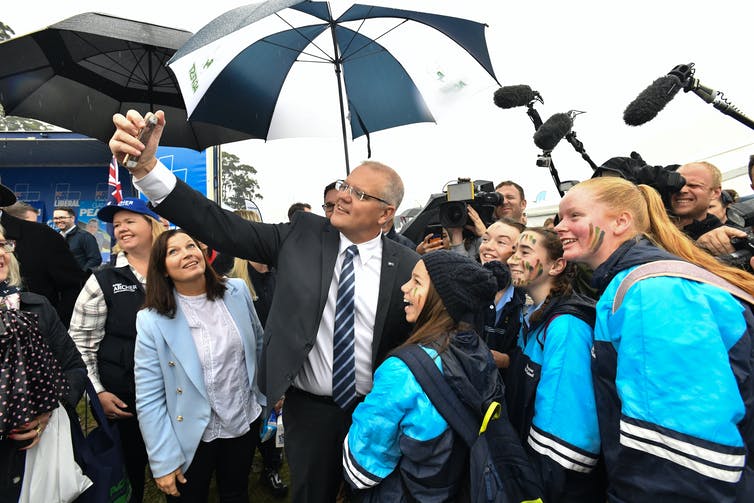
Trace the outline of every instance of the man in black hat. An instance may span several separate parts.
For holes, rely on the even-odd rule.
[[[19,262],[23,283],[26,290],[46,296],[56,310],[64,325],[68,326],[76,299],[87,275],[78,266],[66,242],[53,230],[45,225],[16,218],[5,211],[0,211],[0,222],[5,230],[5,237],[16,241],[15,256]],[[16,202],[16,196],[9,188],[0,184],[0,207],[10,206]]]

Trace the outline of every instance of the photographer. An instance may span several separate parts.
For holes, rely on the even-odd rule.
[[[499,208],[504,205],[505,197],[499,192],[493,191],[492,182],[484,180],[476,180],[472,182],[467,178],[459,178],[457,182],[446,185],[447,201],[441,204],[439,210],[439,222],[447,230],[450,240],[450,250],[478,261],[480,239],[489,225],[497,219],[495,215]]]
[[[679,191],[672,194],[670,198],[670,208],[672,212],[678,219],[676,224],[679,229],[692,239],[696,240],[709,231],[722,226],[722,222],[715,216],[708,212],[710,204],[721,196],[721,186],[722,176],[718,168],[707,162],[694,162],[682,165],[676,172],[685,178],[686,183]]]
[[[648,166],[638,153],[632,152],[630,157],[612,157],[597,169],[592,177],[617,176],[626,179],[636,184],[646,184],[658,191],[668,212],[681,218],[675,225],[685,234],[695,241],[697,245],[715,256],[729,254],[735,251],[731,238],[746,238],[745,232],[728,224],[724,225],[715,217],[708,214],[709,200],[720,195],[720,179],[719,170],[709,163],[690,163],[680,167],[677,171],[659,166]],[[685,172],[690,178],[689,183],[684,177]],[[753,258],[750,266],[754,266]]]
[[[487,228],[478,214],[471,205],[467,205],[467,212],[468,218],[473,225],[468,224],[462,227],[451,227],[447,229],[450,241],[450,250],[454,252],[467,256],[472,259],[478,260],[480,240]]]

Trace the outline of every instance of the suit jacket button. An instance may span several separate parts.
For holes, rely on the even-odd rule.
[[[178,415],[176,419],[178,422],[182,422],[183,420],[183,416],[179,415],[179,417]]]
[[[176,390],[178,394],[182,394],[183,391],[182,388],[178,387],[180,388],[176,388],[178,389]]]
[[[173,361],[169,361],[168,364],[170,367],[174,367],[175,366],[175,362]]]

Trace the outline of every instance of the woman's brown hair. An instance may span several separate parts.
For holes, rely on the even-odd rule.
[[[147,275],[147,283],[144,308],[153,309],[160,314],[172,319],[175,317],[177,307],[175,297],[173,280],[169,277],[165,263],[168,249],[168,240],[178,234],[185,234],[199,247],[197,240],[181,229],[171,229],[160,234],[155,241],[152,248]],[[207,260],[206,254],[202,253],[205,266],[204,276],[207,299],[213,301],[222,297],[227,288],[225,279],[218,276]]]

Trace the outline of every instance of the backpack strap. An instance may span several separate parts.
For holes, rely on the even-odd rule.
[[[408,367],[434,406],[454,431],[460,435],[469,447],[473,445],[479,434],[479,422],[470,411],[467,405],[461,402],[454,390],[449,385],[431,357],[418,345],[413,344],[399,348],[391,354],[402,360]]]
[[[679,277],[716,286],[726,291],[732,295],[750,304],[754,304],[754,297],[743,290],[720,277],[696,265],[679,260],[662,260],[647,263],[639,266],[626,276],[620,283],[613,301],[612,313],[616,312],[621,305],[626,294],[633,284],[645,278],[663,276]]]

